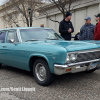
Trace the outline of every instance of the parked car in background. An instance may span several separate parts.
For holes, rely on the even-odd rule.
[[[25,70],[30,71],[32,71],[34,75],[34,77],[37,83],[44,86],[49,85],[55,80],[55,75],[60,75],[68,73],[75,73],[84,71],[89,72],[89,73],[94,71],[99,68],[100,56],[100,47],[98,44],[90,42],[72,41],[66,41],[53,30],[48,28],[32,27],[31,28],[25,27],[23,28],[20,27],[16,28],[4,29],[0,30],[0,67],[4,64],[10,66]]]

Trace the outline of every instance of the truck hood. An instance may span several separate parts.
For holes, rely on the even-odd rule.
[[[58,40],[54,40],[50,41],[52,40],[48,40],[46,41],[42,41],[30,42],[32,43],[28,42],[30,44],[34,44],[41,45],[47,47],[49,47],[47,46],[51,47],[52,50],[52,46],[54,48],[55,46],[55,48],[59,46],[59,47],[63,47],[64,48],[69,52],[78,51],[82,50],[95,49],[100,48],[100,44],[98,47],[97,43],[100,43],[100,42],[95,43],[94,41],[89,41],[91,42],[87,41],[88,42],[84,41],[86,42],[80,41],[70,41]]]

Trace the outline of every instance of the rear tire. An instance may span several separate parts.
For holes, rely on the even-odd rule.
[[[50,72],[49,67],[46,61],[41,59],[37,59],[33,65],[33,71],[34,77],[36,81],[39,85],[46,86],[47,86],[53,83],[55,78],[55,75]]]

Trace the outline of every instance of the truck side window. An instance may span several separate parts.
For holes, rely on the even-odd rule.
[[[5,41],[6,31],[2,32],[0,32],[0,43],[4,43]]]
[[[19,42],[18,39],[16,30],[12,30],[14,31],[8,31],[8,33],[6,41],[8,43],[10,43],[10,40],[13,39],[15,43],[16,42]]]

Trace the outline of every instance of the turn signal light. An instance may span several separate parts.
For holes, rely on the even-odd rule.
[[[66,72],[72,70],[70,69],[66,69]]]

